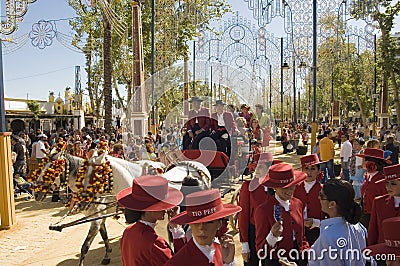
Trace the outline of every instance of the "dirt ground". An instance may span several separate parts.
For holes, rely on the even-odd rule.
[[[9,230],[0,231],[0,265],[31,265],[36,266],[43,265],[50,266],[54,265],[67,266],[78,265],[80,249],[89,229],[89,223],[66,228],[61,232],[48,230],[49,225],[55,223],[66,213],[66,209],[63,204],[50,202],[50,197],[43,202],[36,202],[33,200],[26,200],[26,195],[22,194],[15,199],[16,203],[16,211],[17,223]],[[119,246],[119,241],[125,227],[123,217],[118,220],[107,219],[107,226],[108,234],[113,250],[111,254],[111,261],[110,265],[121,265]],[[100,265],[102,259],[104,255],[105,250],[99,233],[94,240],[86,257],[85,261],[85,265]],[[293,154],[275,155],[275,158],[282,159],[286,162],[292,163],[295,167],[299,167],[299,156],[294,153]],[[241,247],[237,233],[235,236],[236,248],[236,265],[243,265],[240,253]],[[159,234],[166,238],[166,229],[165,222],[160,222],[156,227]],[[78,214],[65,220],[65,222],[82,217],[82,215]],[[230,193],[225,196],[224,201],[229,202],[234,193]],[[239,188],[241,183],[240,179],[235,181],[233,188]]]

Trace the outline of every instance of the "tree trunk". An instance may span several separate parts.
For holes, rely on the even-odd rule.
[[[111,36],[111,24],[106,15],[103,13],[104,37],[103,50],[103,54],[104,60],[103,58],[104,83],[103,88],[104,100],[105,122],[104,128],[107,133],[111,133],[112,123],[112,68],[111,49],[111,45],[112,41]]]
[[[391,81],[393,85],[393,90],[394,100],[396,112],[397,119],[396,117],[397,124],[400,124],[400,107],[399,90],[399,85],[397,82],[395,74],[392,68],[390,71]]]

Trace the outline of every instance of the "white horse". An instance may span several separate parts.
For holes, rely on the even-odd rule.
[[[148,174],[160,173],[159,168],[164,166],[161,163],[149,161],[141,161],[133,163],[103,154],[99,156],[95,156],[90,159],[86,174],[85,180],[89,180],[94,170],[96,165],[100,165],[105,159],[109,161],[112,169],[113,182],[112,191],[108,194],[98,195],[94,201],[84,208],[84,213],[86,217],[98,216],[113,212],[108,206],[117,206],[115,196],[122,189],[132,186],[133,179],[140,176],[145,172]],[[178,188],[184,190],[184,187],[193,185],[187,180],[197,181],[194,185],[200,184],[201,189],[211,189],[211,177],[209,172],[205,166],[197,162],[189,162],[185,161],[179,163],[169,171],[162,175],[170,181],[170,185]],[[110,260],[109,254],[112,250],[108,237],[105,223],[106,217],[91,221],[90,229],[81,249],[79,265],[82,266],[86,255],[89,250],[91,244],[98,232],[100,233],[105,245],[106,251],[105,255],[102,260],[101,264],[109,264]],[[66,166],[69,170],[66,180],[69,187],[74,193],[79,191],[76,185],[78,170],[84,160],[78,157],[67,154],[60,153],[52,156],[50,162],[45,165],[38,180],[41,180],[43,172],[51,165],[52,160],[64,158]],[[59,226],[57,230],[63,230]]]

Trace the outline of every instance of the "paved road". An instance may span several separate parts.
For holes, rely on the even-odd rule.
[[[48,228],[49,225],[56,222],[65,214],[66,210],[64,206],[60,203],[52,203],[48,197],[45,202],[39,203],[32,200],[27,201],[25,194],[16,198],[16,210],[17,224],[10,230],[0,231],[0,265],[47,265],[45,266],[59,265],[66,266],[78,264],[80,249],[89,228],[89,224],[79,225],[65,229],[61,232],[51,231]],[[118,220],[108,219],[107,223],[107,227],[113,250],[111,257],[111,265],[121,265],[119,249],[119,240],[125,227],[123,217]],[[101,237],[98,235],[95,239],[87,256],[85,265],[100,265],[100,263],[105,251],[102,242]],[[299,156],[294,153],[283,155],[281,146],[275,148],[271,148],[274,152],[276,159],[281,159],[286,162],[294,164],[295,167],[299,167]],[[237,234],[235,238],[237,244],[236,259],[237,265],[243,265],[240,256],[240,245]],[[158,233],[166,238],[166,230],[165,222],[161,222],[157,227]],[[237,178],[232,188],[239,188],[241,183]],[[224,201],[229,202],[233,193],[225,195]],[[80,218],[82,215],[76,215],[71,219]],[[221,186],[228,184],[221,184]]]

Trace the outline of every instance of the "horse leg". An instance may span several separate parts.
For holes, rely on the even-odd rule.
[[[101,263],[103,265],[107,265],[110,263],[110,259],[109,255],[112,251],[112,248],[109,241],[105,224],[105,220],[107,219],[103,219],[101,224],[100,227],[100,233],[105,245],[106,251],[106,253]]]
[[[81,248],[81,253],[80,257],[79,266],[83,266],[84,259],[89,249],[91,244],[93,241],[99,230],[101,221],[92,221],[91,224],[88,234]]]

